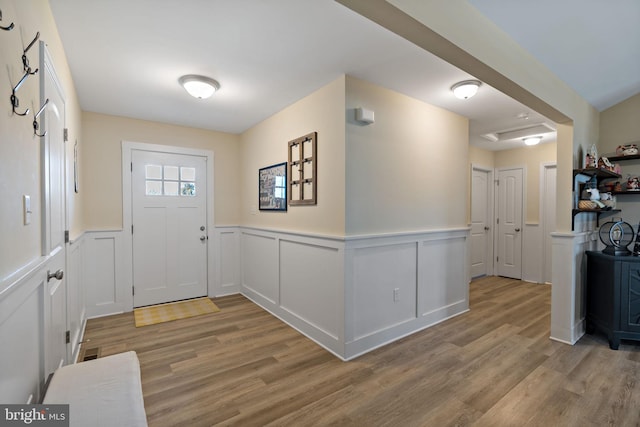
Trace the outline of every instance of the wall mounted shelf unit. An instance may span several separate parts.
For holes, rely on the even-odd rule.
[[[582,186],[577,183],[574,179],[579,175],[583,175],[591,178],[595,177],[598,181],[606,179],[620,179],[621,175],[604,169],[596,168],[588,168],[584,169],[573,169],[574,183],[574,192],[579,195],[582,191]],[[574,230],[575,219],[576,215],[583,213],[595,213],[597,226],[599,226],[599,220],[601,215],[609,215],[620,212],[622,210],[609,208],[599,209],[580,209],[574,208],[572,211],[572,224],[571,229]]]

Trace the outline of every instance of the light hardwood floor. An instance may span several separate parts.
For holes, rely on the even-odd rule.
[[[640,344],[623,341],[618,351],[610,350],[604,335],[584,336],[574,347],[549,340],[550,308],[550,287],[490,276],[473,282],[470,288],[471,311],[346,363],[340,360],[240,295],[213,299],[222,310],[214,314],[135,329],[132,312],[88,321],[86,333],[87,348],[99,347],[102,356],[135,349],[140,359],[145,403],[149,426],[199,426],[222,425],[257,426],[467,426],[640,426]]]

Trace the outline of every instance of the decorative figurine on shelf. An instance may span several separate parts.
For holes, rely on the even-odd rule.
[[[617,192],[622,192],[622,186],[621,182],[617,181],[614,186],[614,191]]]
[[[630,176],[627,181],[627,191],[640,191],[640,179],[636,176]]]
[[[585,156],[585,163],[584,167],[585,169],[594,167],[594,162],[592,157],[588,152]]]
[[[596,204],[599,208],[604,208],[605,206],[600,200],[600,194],[598,189],[596,188],[589,188],[586,190],[590,195],[590,200]]]
[[[595,144],[593,144],[590,150],[591,161],[592,165],[591,167],[597,167],[598,158],[598,152]]]
[[[613,172],[619,175],[623,174],[622,173],[622,169],[621,167],[617,162],[614,166]]]
[[[622,156],[637,155],[638,153],[638,148],[636,144],[627,144],[625,145],[621,145],[617,147],[616,152],[617,155]]]
[[[599,169],[605,169],[603,170],[613,171],[614,167],[608,159],[607,157],[602,157],[598,159],[598,163],[597,165]]]

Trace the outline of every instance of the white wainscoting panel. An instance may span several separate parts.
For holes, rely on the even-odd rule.
[[[444,238],[425,239],[421,244],[420,266],[419,311],[421,316],[427,319],[427,323],[432,324],[460,313],[468,309],[468,287],[466,277],[466,259],[465,252],[467,248],[466,237],[451,235]]]
[[[84,331],[86,322],[86,311],[85,302],[86,296],[84,283],[86,283],[84,270],[85,250],[84,234],[77,239],[71,242],[67,254],[67,310],[68,326],[70,333],[71,346],[69,350],[69,362],[77,360]]]
[[[38,402],[44,381],[44,369],[46,326],[44,309],[46,288],[46,272],[47,264],[42,260],[28,272],[15,280],[0,295],[0,356],[0,401],[4,404],[25,404],[30,400],[34,403]]]
[[[261,297],[270,304],[279,305],[279,288],[278,284],[279,272],[279,264],[278,239],[276,234],[256,231],[243,231],[241,243],[242,257],[242,287],[252,293]]]
[[[404,233],[367,237],[349,237],[346,243],[346,281],[345,286],[346,312],[346,337],[344,359],[351,359],[466,311],[469,307],[468,298],[469,274],[468,251],[469,228],[448,230],[438,230],[414,233]],[[399,295],[393,295],[397,288]]]
[[[586,286],[584,275],[586,271],[586,259],[585,250],[595,250],[597,246],[597,232],[581,232],[577,233],[552,233],[553,248],[552,285],[551,339],[570,344],[575,344],[585,332],[586,296],[585,292]]]
[[[217,273],[215,286],[210,287],[209,297],[239,293],[241,292],[240,247],[240,231],[238,227],[216,227],[214,236],[216,252],[216,262],[217,266],[216,271]]]
[[[242,228],[242,293],[250,299],[339,357],[344,357],[344,328],[344,245],[341,239],[319,237],[293,233],[278,232],[266,230]]]
[[[542,234],[543,227],[538,224],[528,223],[524,225],[523,236],[522,261],[522,280],[534,283],[543,283],[544,237]]]
[[[279,238],[280,264],[280,306],[287,312],[301,321],[313,326],[334,340],[339,341],[343,339],[343,323],[344,319],[343,300],[344,278],[342,272],[343,254],[342,247],[320,245],[298,238],[291,239],[285,238]]]
[[[124,279],[123,270],[123,264],[122,231],[88,231],[85,235],[86,254],[85,259],[85,272],[87,317],[97,317],[129,311],[133,309],[133,302],[131,285]]]
[[[358,340],[396,325],[401,324],[416,318],[417,278],[417,265],[418,251],[416,242],[353,249],[351,262],[353,266],[353,317],[353,339]]]

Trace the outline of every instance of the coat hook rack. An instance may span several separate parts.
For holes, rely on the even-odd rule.
[[[16,109],[19,105],[19,101],[16,95],[17,90],[19,90],[19,89],[26,80],[30,74],[28,71],[27,71],[17,84],[12,90],[12,94],[10,98],[12,106],[13,112],[15,114],[21,116],[25,116],[31,111],[27,108],[25,112],[24,113],[20,113],[16,111]]]
[[[27,55],[27,53],[40,37],[40,32],[37,32],[36,36],[34,38],[30,44],[23,50],[22,60],[23,64],[23,68],[25,72],[27,72],[32,75],[36,74],[38,71],[37,67],[32,73],[30,66],[29,65],[29,61]]]
[[[13,29],[14,27],[14,23],[12,22],[9,26],[5,27],[4,26],[0,26],[0,29],[7,31],[9,31]],[[2,13],[0,9],[0,22],[2,19]]]
[[[42,106],[39,110],[34,116],[33,124],[34,134],[35,136],[42,137],[46,136],[47,132],[47,131],[41,134],[38,133],[39,127],[38,119],[40,115],[44,110],[48,104],[49,103],[49,99],[47,98]]]

